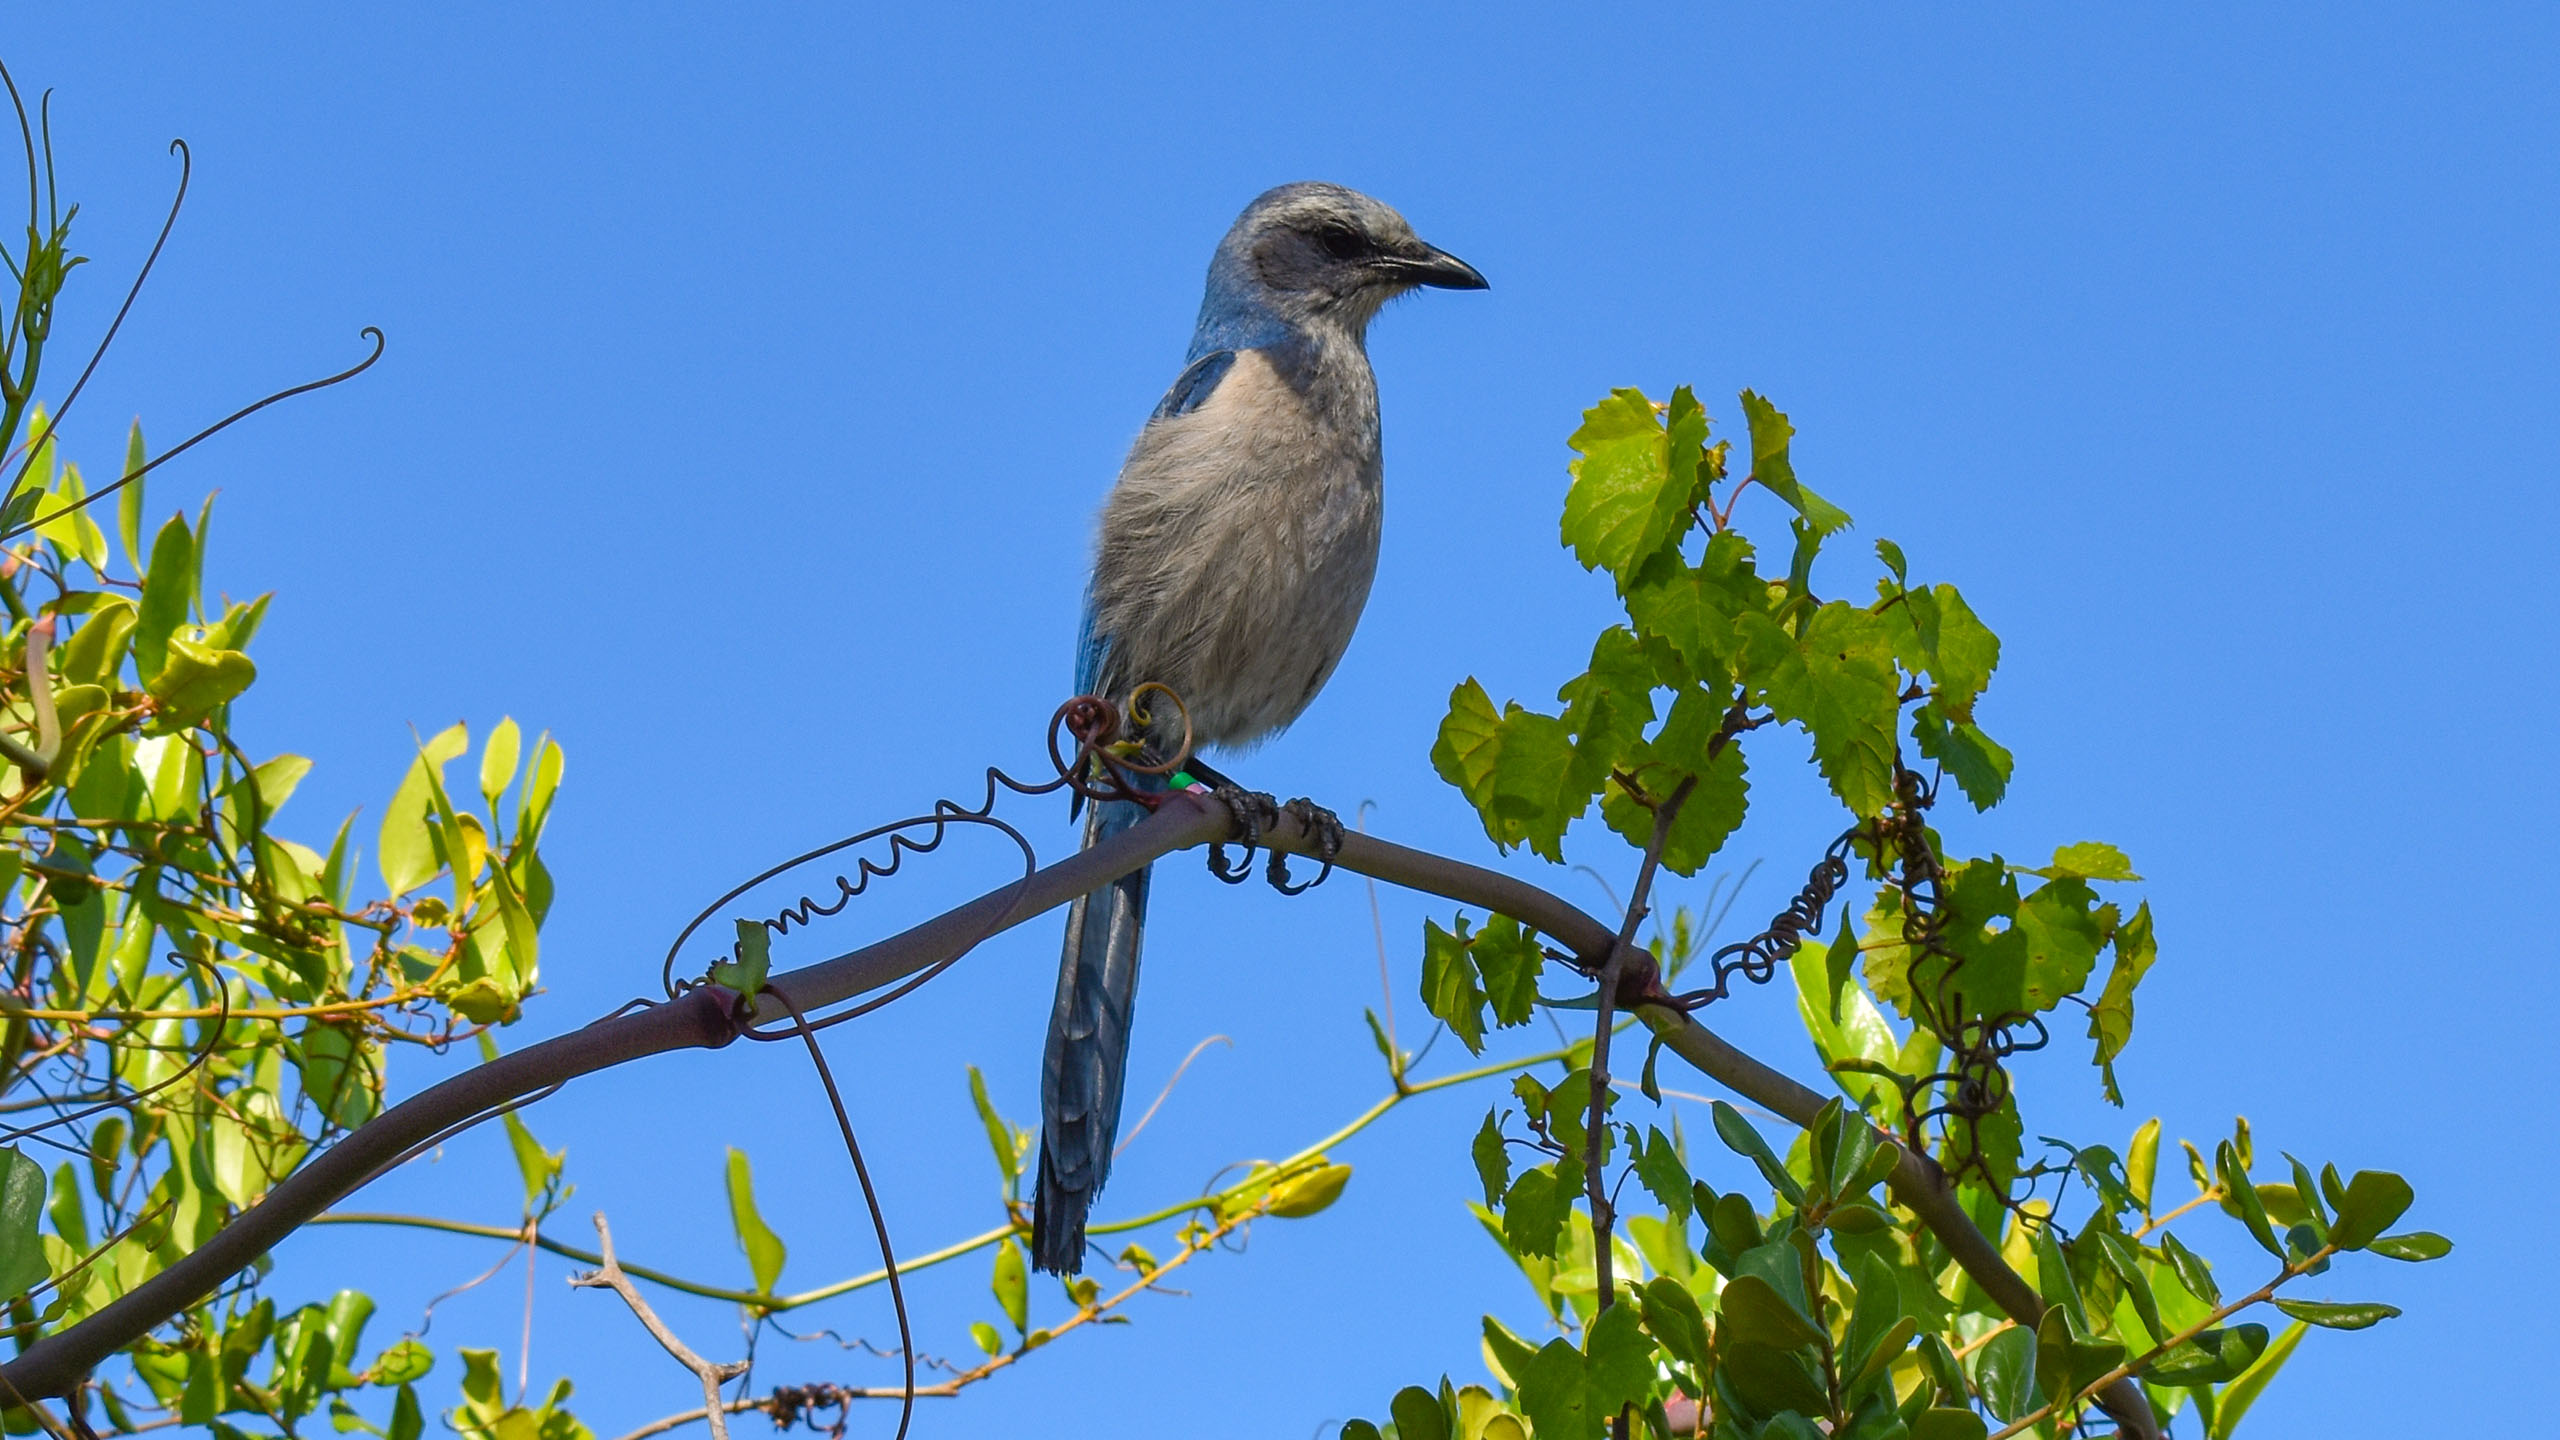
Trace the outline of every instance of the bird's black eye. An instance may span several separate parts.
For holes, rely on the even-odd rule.
[[[1370,248],[1365,238],[1357,231],[1347,226],[1329,224],[1317,232],[1317,241],[1328,255],[1335,260],[1349,260],[1362,257],[1369,253]]]

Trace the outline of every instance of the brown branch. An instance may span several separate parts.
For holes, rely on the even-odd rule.
[[[705,1401],[705,1414],[715,1440],[729,1440],[721,1389],[727,1381],[751,1369],[751,1361],[713,1363],[705,1360],[684,1344],[662,1322],[618,1265],[606,1217],[599,1211],[593,1217],[602,1258],[600,1269],[570,1276],[571,1287],[613,1289],[661,1346],[700,1381]]]

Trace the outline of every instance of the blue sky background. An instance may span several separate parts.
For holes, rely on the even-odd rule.
[[[2163,941],[2123,1072],[2130,1109],[2106,1111],[2078,1051],[2023,1066],[2031,1130],[2117,1144],[2147,1114],[2209,1144],[2245,1109],[2262,1150],[2406,1172],[2456,1255],[2430,1268],[2353,1261],[2316,1288],[2409,1311],[2371,1333],[2315,1333],[2243,1433],[2286,1437],[2469,1432],[2537,1410],[2554,1262],[2533,1219],[2555,1176],[2534,1096],[2551,1084],[2552,534],[2559,22],[2535,6],[1669,7],[1541,16],[1524,7],[914,8],[60,7],[14,16],[6,57],[25,85],[56,88],[57,151],[90,256],[61,328],[94,335],[159,222],[177,134],[196,146],[196,191],[161,269],[72,428],[71,455],[105,471],[133,414],[163,443],[267,390],[341,367],[380,324],[390,353],[363,381],[266,415],[153,480],[154,512],[220,487],[211,577],[235,594],[275,589],[247,733],[319,762],[286,818],[310,836],[389,795],[419,729],[510,714],[567,746],[542,1003],[506,1040],[521,1045],[652,989],[663,943],[693,908],[766,859],[973,788],[982,763],[1035,769],[1040,724],[1065,692],[1090,516],[1130,436],[1178,366],[1210,246],[1256,191],[1310,176],[1369,189],[1492,278],[1489,294],[1423,294],[1376,325],[1391,502],[1385,557],[1360,638],[1316,708],[1245,773],[1370,815],[1379,833],[1481,859],[1490,847],[1425,756],[1453,682],[1540,702],[1580,666],[1612,600],[1554,544],[1567,432],[1608,386],[1695,384],[1724,422],[1747,384],[1792,412],[1804,478],[1970,597],[2008,647],[1983,719],[2020,757],[2012,802],[1950,840],[2019,856],[2104,837],[2137,860]],[[1466,1216],[1465,1141],[1489,1096],[1421,1100],[1344,1149],[1359,1173],[1339,1207],[1190,1268],[1184,1287],[921,1416],[919,1434],[1313,1435],[1442,1370],[1475,1379],[1477,1315],[1528,1316],[1527,1293]],[[1161,873],[1132,1076],[1141,1103],[1202,1037],[1221,1033],[1119,1168],[1106,1212],[1172,1199],[1230,1160],[1293,1150],[1381,1092],[1359,1009],[1376,1001],[1378,956],[1362,887],[1340,880],[1298,901],[1212,885],[1188,859]],[[739,1281],[718,1175],[724,1145],[746,1146],[799,1288],[875,1263],[856,1194],[803,1061],[748,1046],[590,1079],[530,1113],[580,1185],[558,1226],[607,1210],[627,1255]],[[832,1044],[903,1250],[921,1251],[997,1218],[962,1067],[976,1061],[1016,1118],[1030,1120],[1057,941],[1044,919]],[[601,1437],[686,1406],[690,1386],[617,1307],[543,1264],[536,1296],[535,1376],[571,1373]],[[372,1287],[386,1338],[497,1247],[397,1231],[331,1229],[281,1249],[276,1293]],[[1769,911],[1839,823],[1812,772],[1769,744],[1733,865],[1765,860],[1742,913]],[[381,1183],[359,1203],[509,1224],[517,1185],[493,1131]],[[924,1347],[955,1354],[992,1307],[974,1262],[914,1289]],[[1004,872],[981,848],[816,940],[849,944]],[[515,1348],[521,1270],[441,1307],[430,1340]],[[1810,1075],[1789,996],[1764,991],[1714,1017],[1733,1038]],[[820,1343],[766,1349],[768,1381],[882,1380],[890,1367]],[[1408,1029],[1420,918],[1447,908],[1383,895],[1385,936]],[[702,1350],[735,1348],[721,1306],[666,1305]],[[889,1344],[876,1291],[816,1321]],[[1073,842],[1060,806],[1013,808],[1052,857]],[[1597,907],[1589,878],[1510,860]]]

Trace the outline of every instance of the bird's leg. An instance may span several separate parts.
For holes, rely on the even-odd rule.
[[[1266,879],[1283,895],[1297,895],[1322,883],[1331,873],[1343,840],[1343,828],[1336,814],[1301,796],[1280,807],[1281,812],[1298,821],[1313,838],[1321,867],[1317,876],[1303,883],[1292,883],[1281,851],[1273,849],[1269,861]]]

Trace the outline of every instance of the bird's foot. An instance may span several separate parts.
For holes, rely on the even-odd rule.
[[[1234,822],[1235,836],[1243,846],[1243,854],[1231,863],[1228,858],[1223,840],[1212,844],[1207,858],[1210,872],[1225,883],[1240,884],[1251,877],[1253,858],[1268,818],[1276,818],[1277,808],[1271,795],[1246,790],[1222,777],[1211,791],[1212,798],[1226,806]]]
[[[1285,853],[1272,849],[1267,869],[1268,882],[1282,894],[1294,896],[1321,884],[1331,873],[1343,840],[1343,827],[1336,814],[1300,796],[1279,807],[1281,813],[1298,821],[1313,838],[1321,867],[1316,877],[1302,883],[1293,883],[1287,870]]]

